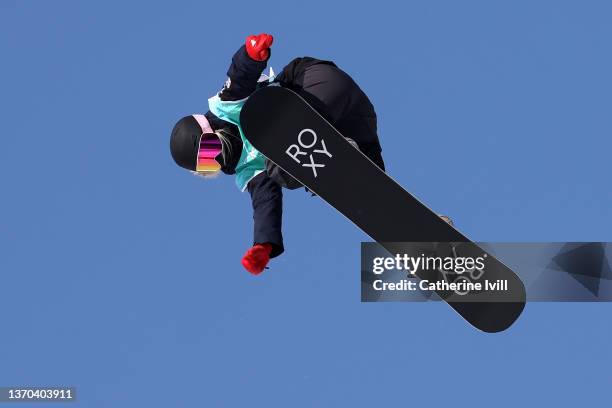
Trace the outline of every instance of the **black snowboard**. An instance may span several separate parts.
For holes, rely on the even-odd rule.
[[[257,91],[248,99],[241,112],[240,121],[246,137],[256,149],[348,218],[362,230],[392,253],[405,253],[412,243],[432,243],[430,249],[439,254],[450,249],[464,253],[485,252],[463,235],[409,193],[351,144],[328,122],[295,92],[278,86],[270,86]],[[488,253],[486,271],[479,279],[493,281],[500,279],[507,280],[509,290],[492,298],[481,293],[458,294],[454,292],[437,291],[438,295],[445,300],[463,317],[476,328],[488,332],[498,332],[506,329],[519,317],[525,305],[525,288],[515,273]],[[431,279],[430,272],[423,273],[417,272],[417,277]]]

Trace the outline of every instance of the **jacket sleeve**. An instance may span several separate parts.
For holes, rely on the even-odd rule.
[[[278,256],[284,251],[282,232],[282,212],[283,206],[281,186],[271,179],[264,172],[256,176],[248,183],[247,187],[252,199],[254,230],[253,244],[270,243],[272,246],[271,258]]]
[[[257,82],[267,65],[267,61],[256,61],[251,58],[246,51],[246,48],[243,44],[234,55],[230,66],[227,73],[228,78],[223,88],[219,94],[219,98],[223,101],[237,101],[248,97],[256,90]]]

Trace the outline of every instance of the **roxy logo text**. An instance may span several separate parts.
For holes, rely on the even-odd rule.
[[[325,167],[321,160],[326,156],[330,158],[334,156],[328,151],[324,140],[318,136],[314,130],[307,128],[302,130],[301,130],[297,136],[297,143],[289,146],[286,150],[286,154],[288,155],[295,161],[304,167],[310,167],[315,178],[319,175],[316,169]]]

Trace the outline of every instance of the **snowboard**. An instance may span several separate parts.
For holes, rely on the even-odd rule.
[[[344,138],[352,135],[342,135],[298,94],[281,86],[268,86],[253,93],[242,108],[240,120],[245,136],[257,150],[342,214],[392,254],[405,253],[407,249],[436,254],[485,252],[403,188],[365,155]],[[526,298],[524,285],[514,272],[490,254],[486,254],[486,267],[477,278],[481,281],[507,280],[508,290],[495,296],[477,291],[466,293],[448,290],[440,290],[435,292],[473,326],[485,332],[498,332],[507,329],[520,315],[525,305]],[[432,280],[436,271],[416,271],[418,278]],[[457,279],[469,279],[458,275]]]

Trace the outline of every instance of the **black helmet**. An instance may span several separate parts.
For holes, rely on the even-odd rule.
[[[176,123],[172,131],[170,142],[170,149],[172,157],[179,166],[189,170],[195,171],[197,162],[200,136],[202,135],[203,131],[197,120],[193,115],[189,115],[182,118]]]
[[[170,141],[170,146],[171,154],[174,160],[179,166],[192,171],[196,171],[198,163],[198,154],[200,150],[200,140],[202,135],[206,134],[212,136],[213,132],[219,140],[222,154],[218,155],[215,159],[220,165],[223,172],[227,174],[233,174],[241,154],[242,148],[242,141],[239,135],[238,129],[235,125],[220,119],[208,111],[205,115],[197,114],[186,116],[180,119],[173,128]]]

